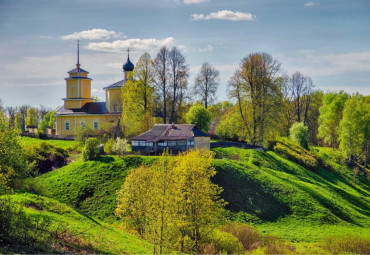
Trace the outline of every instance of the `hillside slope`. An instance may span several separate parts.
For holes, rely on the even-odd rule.
[[[322,167],[324,162],[333,160],[318,148],[317,158],[322,164],[313,170],[308,169],[271,151],[265,152],[233,148],[216,149],[216,159],[212,162],[218,173],[212,180],[224,189],[222,196],[228,203],[228,218],[253,224],[263,232],[275,234],[287,240],[308,242],[321,240],[326,235],[342,233],[354,233],[370,237],[370,231],[366,230],[370,227],[370,196],[369,181],[352,173],[351,169],[337,163],[328,170]],[[143,163],[150,164],[156,157],[125,157],[120,159],[112,157],[103,157],[95,161],[87,162],[76,162],[62,168],[27,181],[28,189],[42,195],[54,198],[70,205],[93,217],[101,219],[114,218],[116,190],[120,188],[129,170]]]
[[[126,253],[135,254],[142,253],[146,254],[151,253],[152,249],[151,245],[139,238],[122,231],[109,224],[97,221],[87,216],[80,213],[68,206],[53,199],[37,195],[27,193],[17,194],[2,196],[0,198],[10,202],[10,203],[20,205],[23,209],[28,217],[32,219],[45,219],[50,223],[45,231],[49,232],[52,239],[48,241],[51,246],[51,252],[57,251],[79,253],[98,253],[121,254]]]

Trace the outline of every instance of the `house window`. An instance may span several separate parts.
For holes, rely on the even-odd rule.
[[[144,141],[139,141],[139,146],[146,146],[146,142]]]
[[[153,142],[146,142],[146,146],[151,147],[153,147]]]
[[[177,145],[180,146],[186,146],[187,142],[186,144],[186,140],[179,140],[178,142],[177,140]]]
[[[66,120],[65,123],[65,130],[68,131],[70,130],[70,124],[69,120]]]
[[[82,127],[86,127],[86,124],[84,119],[83,118],[80,122],[80,126]]]
[[[94,120],[93,123],[93,129],[96,130],[100,127],[99,126],[98,120]]]
[[[160,141],[162,142],[158,142],[158,146],[161,146],[166,147],[167,145],[167,141]]]
[[[168,141],[168,145],[169,147],[174,146],[178,145],[177,144],[177,142],[175,141]]]
[[[133,140],[132,142],[132,146],[138,146],[139,144],[140,143],[136,140]]]
[[[187,146],[194,146],[194,140],[187,140]]]

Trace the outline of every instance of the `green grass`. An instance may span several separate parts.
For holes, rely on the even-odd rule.
[[[79,161],[70,164],[57,170],[47,173],[36,178],[26,180],[25,184],[27,189],[39,194],[57,199],[62,202],[70,205],[93,217],[100,219],[105,219],[114,217],[114,213],[116,206],[116,192],[122,185],[130,169],[140,166],[143,163],[148,163],[155,159],[155,157],[141,157],[135,156],[119,158],[115,156],[104,156],[92,161],[85,162]]]
[[[59,243],[63,243],[69,247],[77,248],[77,251],[85,251],[98,253],[121,254],[127,253],[134,254],[142,253],[147,254],[152,253],[152,246],[148,243],[137,237],[127,233],[113,226],[100,221],[95,220],[85,215],[80,213],[68,206],[59,202],[56,200],[41,196],[26,193],[3,196],[0,199],[5,199],[22,206],[26,214],[32,218],[36,219],[41,218],[50,220],[51,223],[48,227],[47,231],[51,233],[54,238],[54,242]],[[62,236],[56,233],[68,232],[70,235],[62,239],[55,239],[55,236]]]
[[[82,149],[78,141],[62,140],[54,140],[50,139],[50,140],[45,139],[41,139],[29,137],[24,137],[24,136],[20,138],[22,146],[23,145],[30,145],[37,144],[43,142],[49,143],[56,146],[64,149],[70,151],[81,151]]]
[[[293,157],[315,157],[317,168],[313,169],[308,169],[272,151],[265,152],[235,148],[216,148],[216,157],[212,164],[218,172],[213,181],[224,189],[221,196],[228,202],[226,214],[230,219],[251,224],[263,233],[276,235],[287,241],[305,243],[319,242],[327,236],[339,234],[358,234],[370,238],[370,199],[369,180],[359,175],[354,174],[352,170],[341,163],[336,153],[327,152],[326,149],[316,148],[310,152],[301,151]],[[91,217],[104,220],[108,218],[115,220],[114,213],[116,205],[116,192],[121,186],[130,169],[138,166],[143,163],[150,164],[156,157],[125,157],[121,158],[105,156],[91,162],[76,162],[54,171],[26,181],[26,187],[32,191],[45,196],[53,198],[70,205]],[[287,144],[286,148],[293,151],[294,147]]]

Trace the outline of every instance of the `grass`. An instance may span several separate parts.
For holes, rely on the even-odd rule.
[[[62,202],[70,205],[93,217],[100,219],[105,219],[114,217],[114,213],[116,206],[116,192],[124,182],[126,176],[131,168],[140,166],[143,163],[148,163],[155,159],[155,157],[141,157],[135,156],[119,158],[115,156],[104,156],[92,161],[85,162],[79,161],[70,164],[57,170],[47,173],[36,178],[26,180],[25,185],[27,189],[39,194],[49,197],[55,198]]]
[[[224,189],[221,196],[228,202],[226,216],[234,221],[252,224],[265,236],[270,234],[275,235],[286,241],[295,243],[297,251],[312,252],[316,249],[318,253],[322,252],[321,248],[313,247],[312,243],[319,243],[329,236],[339,234],[358,234],[370,240],[370,181],[360,175],[354,174],[352,170],[340,162],[338,155],[321,148],[315,148],[310,152],[303,151],[294,154],[295,161],[300,162],[300,155],[315,161],[316,169],[307,168],[284,157],[288,157],[285,153],[270,151],[265,152],[235,148],[215,148],[216,159],[212,162],[218,173],[212,180]],[[76,162],[54,171],[26,181],[26,187],[38,194],[56,199],[61,202],[69,204],[83,213],[91,217],[104,220],[108,218],[115,220],[114,211],[116,204],[116,192],[121,186],[130,169],[138,166],[143,163],[149,164],[156,158],[140,156],[118,158],[106,156],[90,162]],[[286,149],[294,151],[295,147],[285,144]]]
[[[43,142],[49,143],[56,146],[64,149],[68,151],[79,151],[79,153],[82,149],[78,141],[66,140],[38,139],[39,138],[26,137],[24,136],[20,138],[22,146],[23,145],[30,145],[37,144]]]
[[[125,254],[129,253],[134,254],[142,253],[147,254],[152,252],[152,246],[148,243],[111,225],[93,219],[73,209],[72,208],[53,199],[37,195],[26,193],[3,196],[0,199],[5,199],[22,206],[26,214],[32,218],[37,219],[41,218],[49,220],[52,223],[48,226],[48,230],[54,237],[54,241],[58,248],[65,247],[73,247],[73,251],[93,253]]]

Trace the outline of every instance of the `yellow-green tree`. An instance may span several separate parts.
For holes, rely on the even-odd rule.
[[[26,125],[37,126],[38,126],[39,119],[38,112],[36,108],[30,108],[27,112],[26,121]]]
[[[174,249],[186,252],[197,252],[200,244],[201,239],[214,223],[222,210],[224,203],[219,197],[221,189],[209,180],[216,173],[211,164],[213,153],[205,150],[192,150],[173,158],[166,151],[160,159],[150,166],[142,166],[129,174],[117,197],[118,204],[116,212],[129,227],[154,244],[154,253],[162,254]]]
[[[152,101],[154,89],[153,90],[154,82],[154,66],[150,56],[148,53],[144,53],[140,58],[135,68],[131,74],[129,74],[128,79],[122,87],[122,99],[123,103],[122,108],[122,120],[124,128],[124,135],[127,137],[131,137],[148,130],[153,126],[153,108]]]

